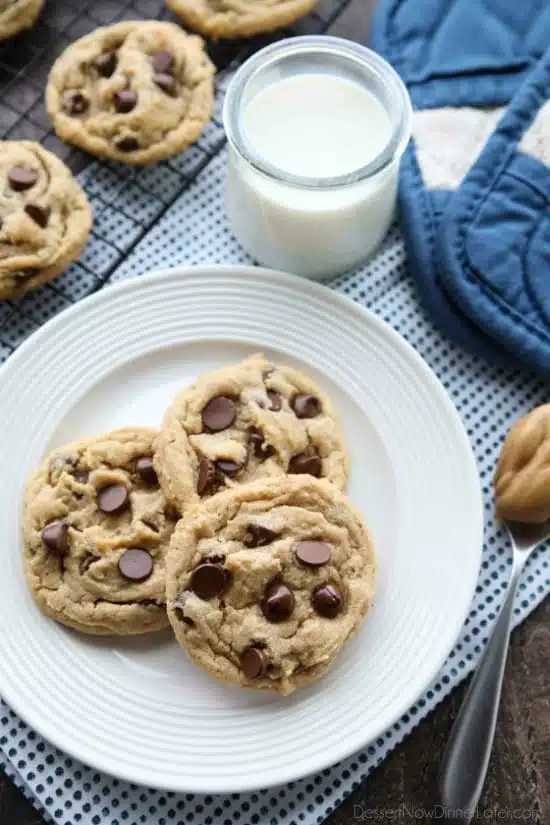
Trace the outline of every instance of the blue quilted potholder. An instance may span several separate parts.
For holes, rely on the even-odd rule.
[[[442,263],[441,276],[444,286],[471,318],[506,348],[546,376],[550,376],[550,49],[541,59],[515,96],[498,126],[447,208],[438,241]]]
[[[476,316],[475,323],[463,310],[441,277],[438,238],[443,213],[453,202],[457,190],[512,97],[550,43],[550,4],[545,0],[395,0],[382,0],[373,18],[372,46],[391,62],[408,87],[414,107],[413,138],[402,162],[400,193],[403,232],[406,240],[409,268],[424,304],[441,328],[459,344],[485,359],[498,362],[503,359],[502,347],[477,325],[483,321]]]

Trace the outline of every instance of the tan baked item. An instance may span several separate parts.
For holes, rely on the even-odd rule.
[[[326,478],[340,488],[345,488],[348,469],[347,450],[336,412],[329,398],[323,394],[310,378],[294,369],[272,364],[261,355],[255,355],[245,361],[203,374],[192,386],[180,393],[166,413],[155,453],[155,467],[168,500],[181,510],[226,488],[262,478],[277,477],[284,473],[299,474],[305,473]]]
[[[166,0],[168,6],[182,21],[187,26],[207,36],[218,38],[230,38],[245,37],[291,25],[312,10],[318,0]]]
[[[168,625],[165,608],[165,557],[174,522],[153,469],[151,458],[156,431],[143,428],[119,430],[106,435],[84,439],[55,450],[29,477],[25,494],[23,524],[25,569],[30,591],[42,611],[57,621],[86,633],[128,635],[158,630]]]
[[[529,523],[540,523],[550,519],[550,404],[538,407],[515,423],[509,432],[505,440],[494,477],[496,507],[498,518]]]
[[[71,44],[59,57],[51,70],[46,91],[46,106],[58,136],[95,155],[134,164],[148,164],[182,151],[197,139],[212,113],[214,98],[213,77],[216,69],[205,52],[204,41],[197,35],[189,35],[175,24],[151,20],[124,22],[98,29]]]
[[[328,482],[308,476],[281,476],[232,488],[209,499],[189,513],[178,524],[172,538],[167,561],[167,605],[169,618],[178,640],[192,659],[219,680],[240,686],[274,690],[287,694],[327,673],[343,643],[358,630],[369,609],[375,588],[376,560],[369,534],[360,516],[341,492]]]
[[[0,41],[11,37],[23,30],[32,26],[38,17],[44,4],[44,0],[0,0]]]
[[[0,141],[0,299],[21,295],[58,276],[77,258],[85,245],[92,227],[92,214],[83,190],[60,159],[33,141]]]

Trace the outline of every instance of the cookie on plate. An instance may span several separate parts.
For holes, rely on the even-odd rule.
[[[46,91],[46,105],[56,131],[59,137],[95,155],[135,164],[148,164],[182,151],[197,139],[212,113],[214,98],[214,66],[205,52],[204,41],[197,35],[190,35],[174,24],[152,20],[120,23],[98,29],[71,44],[59,57],[51,70]]]
[[[128,635],[158,630],[168,625],[165,607],[165,557],[175,522],[158,482],[151,459],[156,430],[137,428],[119,430],[106,435],[87,438],[55,450],[29,477],[25,495],[23,523],[25,572],[32,595],[43,612],[57,621],[86,633]]]
[[[155,468],[170,504],[181,509],[208,497],[225,487],[232,487],[264,477],[275,477],[285,473],[304,474],[326,478],[340,488],[346,485],[348,467],[347,450],[334,407],[309,377],[286,366],[276,367],[259,354],[242,362],[203,374],[192,386],[180,393],[166,413],[155,453]]]
[[[172,537],[167,563],[167,612],[178,641],[194,661],[219,680],[241,686],[275,690],[285,694],[325,674],[344,642],[358,630],[371,605],[375,584],[376,560],[368,530],[345,496],[328,482],[308,476],[293,476],[255,482],[228,490],[208,500],[180,520]]]
[[[310,12],[316,4],[317,0],[166,0],[168,6],[182,21],[187,26],[211,37],[224,38],[245,37],[290,25]]]
[[[38,17],[44,4],[44,0],[0,0],[0,41],[9,38],[23,30],[32,26]]]
[[[60,159],[33,141],[0,141],[0,299],[23,294],[60,275],[79,255],[86,243],[92,226],[92,214],[83,190]]]

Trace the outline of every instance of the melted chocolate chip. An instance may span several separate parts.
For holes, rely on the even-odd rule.
[[[226,572],[220,565],[209,562],[203,562],[196,567],[191,577],[191,588],[196,595],[201,599],[208,600],[220,595],[226,587],[228,583]]]
[[[76,481],[81,484],[85,484],[89,482],[90,473],[88,470],[76,468],[73,473],[73,476]]]
[[[311,452],[304,452],[293,457],[289,464],[288,472],[292,474],[308,474],[316,477],[320,477],[322,473],[322,459],[317,453]]]
[[[342,596],[338,590],[334,585],[329,583],[317,586],[312,595],[312,604],[316,612],[320,615],[326,618],[335,618],[341,610],[343,602]]]
[[[64,94],[62,100],[63,109],[69,114],[74,115],[82,114],[88,110],[89,106],[89,101],[85,95],[78,91],[72,91]]]
[[[57,520],[51,522],[44,527],[41,534],[42,541],[47,550],[57,555],[62,556],[66,554],[69,550],[68,531],[68,527],[67,523],[61,520]]]
[[[272,411],[280,411],[282,408],[282,397],[276,392],[272,390],[267,390],[267,394],[269,401],[269,409]]]
[[[297,394],[292,399],[291,405],[295,413],[298,418],[313,418],[320,414],[322,409],[321,403],[317,397],[313,395]]]
[[[218,476],[215,464],[208,459],[204,458],[200,460],[198,473],[197,486],[197,491],[199,495],[212,491],[218,485]]]
[[[147,550],[140,548],[132,548],[125,551],[120,557],[118,561],[118,568],[122,577],[130,581],[139,582],[145,581],[152,573],[154,566],[154,562],[150,554]]]
[[[91,554],[88,554],[82,558],[79,565],[79,570],[81,575],[87,572],[90,566],[95,562],[99,560],[98,557]]]
[[[33,202],[30,202],[25,205],[24,210],[31,219],[43,229],[47,226],[50,214],[50,209]]]
[[[8,174],[8,181],[11,188],[16,191],[23,191],[32,187],[38,181],[38,175],[35,171],[20,165],[17,165],[12,168]]]
[[[243,540],[244,545],[249,548],[253,548],[265,546],[269,544],[278,538],[278,534],[260,524],[253,523],[249,525],[248,530]]]
[[[246,677],[251,680],[262,678],[266,675],[268,664],[267,657],[264,651],[255,646],[249,646],[243,653],[241,657],[241,667]]]
[[[174,64],[174,56],[169,50],[154,52],[151,57],[152,66],[155,74],[171,74]]]
[[[114,484],[105,487],[98,492],[97,499],[97,503],[100,510],[107,514],[117,514],[123,511],[129,503],[129,494],[127,488],[122,484]]]
[[[242,465],[230,460],[222,459],[218,459],[215,463],[217,470],[226,475],[231,476],[235,475],[242,469]]]
[[[138,99],[137,93],[131,89],[123,89],[115,92],[113,100],[117,113],[128,113],[134,109],[137,103]]]
[[[236,409],[234,401],[230,398],[225,396],[217,396],[209,401],[203,409],[202,414],[203,425],[206,431],[211,433],[225,430],[234,423],[236,416]]]
[[[117,66],[117,57],[116,52],[112,51],[101,53],[94,61],[94,65],[99,74],[103,77],[108,78],[112,76]]]
[[[142,456],[136,460],[136,471],[144,483],[149,486],[156,486],[158,483],[158,478],[154,467],[152,458],[148,456]]]
[[[135,137],[128,136],[120,138],[115,141],[115,147],[120,151],[124,153],[129,153],[135,151],[139,149],[139,143]]]
[[[272,623],[277,623],[285,621],[289,619],[293,612],[295,604],[295,598],[293,593],[282,581],[273,581],[267,586],[262,603],[262,611],[266,619]]]
[[[254,455],[262,460],[264,460],[273,455],[275,452],[274,448],[270,445],[266,445],[264,433],[258,427],[251,427],[248,431],[248,443],[252,448]]]
[[[169,96],[174,97],[177,95],[178,88],[176,80],[171,74],[165,73],[156,73],[153,78],[156,85]]]
[[[307,540],[298,542],[295,548],[295,553],[298,560],[304,565],[312,567],[319,567],[327,564],[331,557],[332,552],[331,547],[327,542],[316,540]]]

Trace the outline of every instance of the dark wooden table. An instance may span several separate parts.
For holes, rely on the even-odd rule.
[[[550,601],[546,600],[514,634],[507,667],[499,725],[488,778],[476,821],[486,823],[547,825],[550,821]],[[461,686],[415,729],[411,736],[392,753],[385,761],[327,820],[327,825],[379,822],[406,823],[441,819],[435,784],[441,753],[464,694],[465,686]],[[8,778],[0,773],[0,825],[45,825],[45,821],[25,799]],[[355,0],[331,28],[331,33],[368,43],[370,13],[377,0]]]

